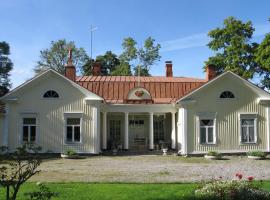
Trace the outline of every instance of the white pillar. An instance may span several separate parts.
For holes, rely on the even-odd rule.
[[[270,152],[270,108],[268,105],[266,108],[266,119],[267,133],[267,151]]]
[[[98,106],[94,106],[93,109],[93,126],[94,140],[94,144],[95,148],[94,153],[99,154],[101,152],[100,147],[101,147],[100,142],[100,108]]]
[[[174,149],[176,148],[176,137],[175,122],[175,112],[171,112],[172,118],[171,117],[172,122],[171,137],[171,148]]]
[[[102,129],[103,133],[102,138],[103,140],[102,145],[102,149],[106,150],[107,148],[107,112],[103,112],[103,120]]]
[[[181,154],[184,155],[186,155],[188,153],[187,150],[187,112],[186,108],[179,108],[178,115],[178,124],[177,122],[178,128],[178,135],[177,139],[178,149],[181,150]]]
[[[9,130],[9,123],[8,119],[9,109],[9,104],[7,104],[5,105],[5,109],[6,113],[5,111],[4,122],[4,130],[3,141],[2,145],[8,147],[8,140],[9,134],[8,136],[9,132],[8,134]]]
[[[154,132],[153,128],[154,130],[153,125],[153,113],[151,112],[149,116],[149,149],[152,150],[154,149]]]
[[[124,140],[124,149],[127,150],[128,150],[129,146],[129,118],[128,120],[129,113],[127,112],[125,112],[125,125]]]

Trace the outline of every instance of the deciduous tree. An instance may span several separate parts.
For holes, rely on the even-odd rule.
[[[259,67],[255,59],[255,52],[258,44],[251,42],[254,30],[251,21],[245,23],[233,17],[228,17],[224,22],[223,27],[214,29],[207,34],[212,39],[208,44],[209,48],[215,52],[216,54],[208,59],[205,64],[211,64],[216,66],[216,71],[218,74],[223,72],[229,70],[247,79],[253,78],[254,73],[259,72]]]
[[[8,92],[11,87],[10,77],[10,73],[13,68],[13,64],[9,57],[8,57],[10,54],[10,49],[9,44],[3,41],[4,42],[0,42],[0,96],[2,96]]]
[[[34,70],[37,74],[45,70],[49,69],[53,69],[62,74],[64,74],[65,69],[64,67],[68,60],[68,50],[71,48],[73,51],[73,63],[76,67],[82,71],[83,66],[86,64],[89,59],[88,55],[87,55],[85,50],[82,48],[78,48],[76,47],[74,41],[68,42],[64,39],[62,39],[57,41],[52,41],[49,48],[40,51],[40,59],[37,63],[37,65]]]

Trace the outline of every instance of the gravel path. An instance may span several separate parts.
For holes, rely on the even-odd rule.
[[[42,173],[32,178],[32,181],[44,181],[63,182],[67,181],[82,182],[138,182],[142,183],[183,182],[192,182],[212,179],[221,177],[225,179],[230,179],[234,177],[235,173],[239,172],[246,176],[253,176],[258,180],[270,180],[270,160],[250,160],[245,157],[236,156],[226,157],[228,160],[218,160],[214,161],[196,157],[187,158],[175,156],[143,155],[136,156],[99,156],[76,160],[72,159],[53,159],[44,161],[40,168]]]

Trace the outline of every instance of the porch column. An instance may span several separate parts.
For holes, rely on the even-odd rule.
[[[4,133],[3,137],[3,141],[2,145],[0,142],[0,145],[8,147],[9,133],[9,122],[8,118],[9,112],[9,104],[6,104],[5,107],[6,113],[4,114],[3,129],[3,133]]]
[[[102,130],[103,128],[102,132],[103,130],[102,141],[103,139],[102,145],[102,149],[106,150],[107,148],[107,112],[103,112],[103,121]]]
[[[101,152],[100,137],[101,133],[100,135],[100,110],[99,105],[94,105],[92,110],[93,114],[92,117],[93,115],[93,121],[92,119],[93,124],[93,128],[95,149],[94,152],[95,154],[99,154]]]
[[[181,154],[184,155],[186,155],[188,153],[187,150],[187,109],[185,108],[179,108],[178,115],[178,138],[177,136],[178,144],[178,150],[181,150]]]
[[[154,133],[153,126],[153,113],[151,112],[149,116],[149,149],[152,150],[154,149],[154,135],[153,131]]]
[[[128,142],[129,138],[129,118],[128,120],[129,113],[127,112],[125,112],[125,125],[124,140],[124,149],[127,150],[128,150],[129,146],[129,140]]]
[[[266,119],[267,133],[267,151],[270,152],[270,109],[269,105],[267,105],[266,110]]]
[[[175,112],[171,112],[172,118],[171,117],[172,122],[171,137],[171,148],[174,149],[176,148],[176,138],[175,123]]]

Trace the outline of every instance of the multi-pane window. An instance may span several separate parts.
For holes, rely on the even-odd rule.
[[[48,90],[50,91],[45,92],[43,96],[43,98],[59,98],[59,94],[55,91],[53,90]]]
[[[23,118],[23,134],[22,141],[25,142],[35,142],[36,140],[36,118]]]
[[[80,142],[81,140],[81,118],[67,118],[66,121],[66,142]]]
[[[241,119],[241,142],[244,143],[254,143],[256,142],[255,135],[255,119]]]
[[[110,120],[110,138],[113,142],[117,142],[116,143],[121,141],[121,120]]]
[[[200,122],[200,143],[203,144],[213,144],[214,142],[214,120],[212,119],[201,119]]]
[[[144,120],[139,120],[141,119],[136,120],[138,119],[135,120],[131,119],[133,120],[129,120],[129,126],[132,128],[137,128],[144,127]]]
[[[165,139],[164,124],[165,122],[163,116],[161,117],[155,117],[153,124],[154,132],[154,141],[155,143],[159,143],[160,141],[164,141]]]
[[[234,94],[230,91],[225,91],[220,94],[220,98],[225,99],[230,99],[235,98]]]

